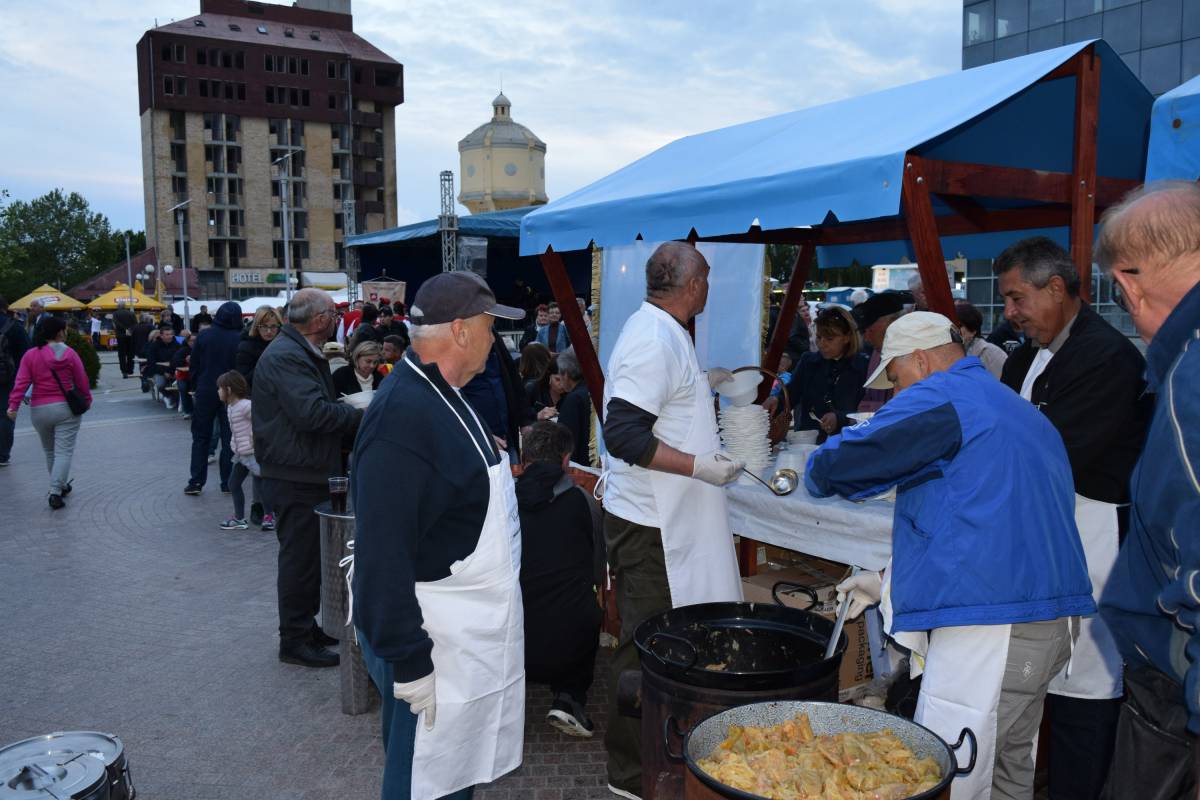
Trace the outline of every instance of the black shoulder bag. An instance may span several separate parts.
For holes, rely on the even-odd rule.
[[[89,410],[89,403],[85,397],[74,385],[69,390],[64,387],[52,363],[49,367],[53,378],[63,394],[69,408],[73,415],[77,416],[81,416]]]

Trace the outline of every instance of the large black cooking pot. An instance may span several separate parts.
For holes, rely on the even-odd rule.
[[[686,762],[688,771],[685,784],[685,798],[729,798],[733,800],[766,800],[760,796],[739,790],[716,780],[699,766],[699,761],[710,756],[727,737],[730,726],[773,726],[793,719],[800,714],[807,714],[814,734],[821,735],[856,732],[866,733],[889,729],[919,758],[932,757],[941,771],[942,779],[935,787],[905,800],[932,800],[949,797],[950,785],[955,776],[969,774],[976,765],[977,745],[974,733],[968,728],[963,729],[955,745],[951,746],[930,730],[907,719],[865,707],[813,701],[773,701],[740,706],[717,713],[701,722],[683,736],[682,753],[675,753],[671,739],[681,734],[667,720],[663,733],[669,759]],[[956,753],[967,739],[970,743],[968,763],[961,768],[958,764]]]
[[[636,628],[635,637],[642,669],[689,685],[724,690],[766,690],[807,684],[838,672],[848,639],[842,633],[833,658],[825,659],[824,652],[835,627],[833,622],[810,611],[773,604],[722,602],[680,607],[649,618]]]

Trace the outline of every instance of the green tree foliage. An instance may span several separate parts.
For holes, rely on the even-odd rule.
[[[79,355],[89,380],[90,387],[94,389],[97,385],[101,367],[101,363],[98,355],[89,336],[85,335],[72,327],[67,330],[65,343]]]
[[[114,231],[105,215],[91,210],[87,200],[77,193],[56,189],[31,201],[10,201],[7,191],[0,190],[0,293],[13,300],[44,283],[65,289],[90,277],[125,257],[124,231]],[[131,252],[139,252],[146,247],[144,233],[131,233]]]

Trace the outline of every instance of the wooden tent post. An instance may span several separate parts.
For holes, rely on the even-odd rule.
[[[593,343],[580,310],[562,258],[550,248],[539,258],[555,299],[559,306],[573,349],[581,368],[599,422],[603,424],[603,402],[604,378]]]
[[[920,157],[912,153],[907,153],[903,173],[902,206],[908,231],[917,259],[919,272],[930,310],[940,313],[957,323],[952,293],[928,185],[923,175],[924,163]]]
[[[778,373],[778,367],[786,346],[799,305],[803,300],[803,290],[808,278],[810,266],[815,252],[815,245],[810,242],[801,245],[792,271],[787,292],[776,320],[772,337],[762,363],[763,368]],[[770,392],[773,380],[770,376],[764,375],[759,390],[757,402],[762,403]]]
[[[1074,72],[1076,78],[1075,99],[1070,238],[1070,254],[1080,277],[1080,294],[1083,301],[1091,303],[1091,275],[1095,217],[1097,174],[1097,133],[1101,61],[1091,45],[1075,57]]]

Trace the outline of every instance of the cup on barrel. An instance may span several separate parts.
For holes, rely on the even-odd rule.
[[[340,476],[328,478],[330,495],[331,511],[335,513],[347,513],[348,477]]]

